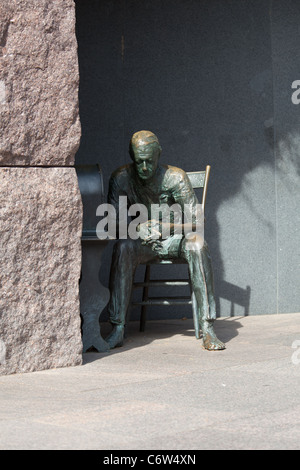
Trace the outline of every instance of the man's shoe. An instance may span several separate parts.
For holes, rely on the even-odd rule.
[[[115,325],[112,331],[105,340],[108,345],[109,345],[110,349],[112,349],[116,347],[119,347],[123,345],[124,335],[124,325]]]
[[[222,350],[226,348],[225,344],[217,338],[216,334],[215,334],[212,321],[205,321],[201,323],[201,327],[203,336],[203,344],[205,349],[210,350]]]

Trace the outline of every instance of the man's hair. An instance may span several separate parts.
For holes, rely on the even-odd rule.
[[[143,130],[135,133],[133,135],[130,141],[129,148],[129,153],[132,160],[134,160],[134,147],[136,148],[138,144],[149,145],[154,148],[156,148],[159,152],[159,156],[162,150],[162,149],[159,143],[159,141],[156,135],[149,131]]]

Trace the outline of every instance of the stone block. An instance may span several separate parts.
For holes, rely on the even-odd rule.
[[[73,0],[17,0],[13,2],[9,0],[2,0],[0,6],[0,162],[1,166],[28,165],[46,165],[57,166],[72,165],[80,140],[80,127],[78,101],[78,88],[79,80],[77,50],[77,43],[75,33],[75,8]]]
[[[81,267],[82,204],[75,169],[71,168],[7,168],[0,168],[0,235],[1,239],[0,252],[0,375],[33,371],[81,364],[82,354],[81,325],[79,303],[79,282]]]

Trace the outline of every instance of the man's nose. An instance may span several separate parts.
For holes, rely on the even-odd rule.
[[[143,171],[147,171],[147,166],[145,160],[143,163]]]

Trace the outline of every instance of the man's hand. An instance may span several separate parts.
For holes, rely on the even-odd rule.
[[[161,238],[161,234],[160,223],[157,221],[152,219],[139,225],[137,229],[139,233],[139,237],[143,240],[142,244],[147,244],[147,242],[151,242],[155,240],[159,240]]]
[[[158,255],[162,253],[163,247],[161,239],[162,234],[161,231],[161,225],[157,220],[151,220],[139,225],[140,238],[142,239],[142,245],[146,245],[150,247],[154,252],[158,254]]]

